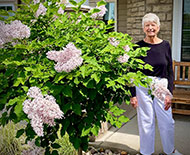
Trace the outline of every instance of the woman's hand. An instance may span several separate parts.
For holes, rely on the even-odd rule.
[[[171,100],[172,100],[170,96],[166,96],[165,99],[165,105],[164,109],[167,111],[171,106],[171,102],[172,104]]]
[[[132,106],[132,107],[136,109],[138,105],[137,97],[132,97],[131,99],[130,97],[130,102]]]

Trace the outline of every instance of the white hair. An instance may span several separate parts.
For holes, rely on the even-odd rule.
[[[153,22],[157,24],[159,27],[160,25],[160,20],[158,16],[156,14],[152,13],[149,13],[145,15],[142,20],[142,27],[144,27],[144,24],[147,22]]]

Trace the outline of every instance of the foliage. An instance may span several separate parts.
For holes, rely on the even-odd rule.
[[[59,124],[63,124],[60,132],[62,137],[67,131],[70,141],[77,150],[80,146],[84,150],[88,148],[89,134],[97,135],[102,121],[109,121],[113,126],[121,127],[122,123],[129,120],[121,114],[125,111],[118,108],[115,103],[121,104],[124,102],[129,103],[130,94],[129,87],[136,85],[146,86],[148,80],[140,71],[131,73],[131,69],[141,68],[151,69],[150,65],[144,65],[144,62],[136,58],[140,56],[146,56],[146,52],[147,48],[141,48],[133,49],[136,45],[131,42],[132,38],[127,34],[115,32],[108,32],[109,29],[113,27],[113,22],[111,19],[106,25],[103,21],[92,18],[91,15],[101,10],[93,9],[89,12],[85,13],[80,11],[81,6],[84,0],[77,4],[72,0],[69,1],[73,5],[71,13],[57,14],[59,8],[56,2],[59,0],[46,0],[43,4],[47,9],[46,15],[41,15],[37,18],[35,15],[40,3],[35,4],[29,0],[23,0],[24,5],[20,5],[17,11],[7,19],[2,19],[5,23],[9,23],[14,20],[20,20],[24,24],[30,27],[30,37],[23,39],[15,39],[16,45],[11,43],[6,43],[0,50],[0,110],[6,108],[11,113],[3,112],[0,122],[3,126],[10,120],[16,123],[22,120],[30,121],[22,109],[23,107],[22,103],[26,100],[28,89],[33,86],[37,86],[41,89],[43,94],[49,94],[54,96],[61,109],[64,113],[64,118],[60,120],[55,120],[56,125],[52,127],[47,125],[44,126],[45,136],[36,138],[35,144],[46,148],[46,154],[57,154],[56,149],[61,146],[54,142],[58,137],[56,133],[59,129]],[[58,51],[63,49],[71,41],[76,47],[82,51],[83,64],[70,72],[56,72],[54,68],[54,62],[50,60],[46,57],[46,52],[55,50]],[[25,133],[27,137],[27,141],[35,138],[36,135],[29,122],[26,128],[19,131],[17,137]],[[121,63],[116,59],[127,52],[122,48],[127,45],[130,47],[130,51],[126,53],[130,57],[127,63]],[[118,47],[110,44],[108,39],[112,37],[119,41]],[[104,1],[99,1],[98,6],[106,4]],[[63,10],[67,7],[63,4],[60,4]],[[50,148],[55,148],[52,152]]]
[[[20,155],[22,150],[22,142],[24,141],[24,137],[23,136],[18,139],[16,138],[16,134],[18,129],[22,127],[21,126],[17,124],[16,126],[13,122],[9,122],[6,126],[0,126],[0,155]]]
[[[58,133],[58,140],[57,138],[55,142],[61,146],[62,147],[58,148],[58,153],[61,155],[77,155],[77,152],[72,144],[72,142],[71,144],[69,140],[69,136],[66,132],[65,135],[62,137],[59,130]]]

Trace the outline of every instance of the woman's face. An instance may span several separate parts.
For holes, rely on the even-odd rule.
[[[160,28],[155,22],[145,22],[144,25],[144,29],[143,29],[145,34],[146,34],[147,37],[153,37],[157,36],[158,32],[159,32]]]

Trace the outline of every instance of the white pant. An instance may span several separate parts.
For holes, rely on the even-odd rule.
[[[154,153],[155,133],[155,116],[156,116],[160,133],[163,149],[163,151],[167,154],[169,154],[173,152],[174,148],[174,121],[172,117],[172,111],[170,107],[167,111],[165,110],[164,109],[164,103],[156,98],[152,99],[150,95],[148,95],[148,88],[146,88],[139,86],[140,87],[136,87],[136,94],[138,101],[137,114],[138,120],[138,124],[140,139],[140,150],[141,154],[146,155],[150,155]]]

